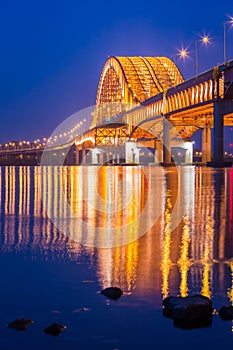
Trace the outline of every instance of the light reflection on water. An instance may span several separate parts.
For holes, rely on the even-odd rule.
[[[232,256],[232,180],[233,176],[232,169],[217,170],[189,167],[165,170],[163,178],[156,167],[144,169],[133,167],[72,167],[54,168],[7,167],[1,169],[1,202],[2,222],[1,251],[43,249],[51,254],[65,251],[72,256],[79,255],[82,250],[82,246],[68,239],[54,227],[45,212],[41,198],[41,191],[47,192],[47,204],[56,216],[65,217],[64,195],[67,199],[73,212],[84,220],[92,222],[91,231],[93,243],[95,239],[95,227],[116,227],[136,219],[148,200],[147,219],[150,220],[151,211],[159,210],[161,215],[145,237],[135,241],[138,227],[134,225],[131,233],[133,242],[129,245],[108,250],[103,249],[96,252],[99,276],[102,286],[121,283],[124,289],[131,290],[142,270],[143,272],[143,284],[149,294],[154,288],[150,283],[155,266],[160,267],[162,293],[165,298],[169,293],[169,273],[180,274],[170,278],[180,283],[180,293],[183,297],[189,293],[188,280],[189,270],[191,279],[196,285],[200,284],[201,292],[210,297],[213,280],[213,261],[229,260]],[[114,210],[102,210],[96,202],[100,199],[107,206],[115,206]],[[127,191],[128,184],[132,184],[132,196],[129,203]],[[172,222],[177,216],[181,221],[173,231]],[[95,184],[97,186],[100,197],[93,198]],[[180,194],[181,200],[174,214],[173,208]],[[92,254],[93,248],[84,248]],[[151,189],[157,185],[157,192]],[[86,195],[80,196],[81,189]],[[218,278],[224,279],[221,273]]]
[[[159,169],[155,167],[53,167],[6,167],[0,169],[1,202],[1,256],[19,252],[33,256],[33,259],[41,261],[51,258],[55,261],[69,261],[82,262],[82,257],[88,255],[91,268],[96,274],[100,289],[113,285],[121,287],[125,292],[152,303],[156,298],[161,306],[161,299],[170,295],[186,296],[195,293],[201,293],[211,298],[215,297],[223,302],[233,302],[233,238],[233,169],[218,169],[187,167]],[[44,208],[41,198],[41,193],[47,199],[46,205],[56,218],[66,219],[66,208],[64,197],[68,202],[74,215],[89,223],[90,232],[77,232],[78,238],[88,234],[93,246],[85,247],[76,241],[76,233],[69,238],[52,224]],[[111,235],[105,233],[116,227],[118,247],[111,248],[95,248],[95,227],[106,227],[110,230],[103,233],[102,240],[111,240]],[[145,218],[151,226],[148,232],[139,239],[137,218],[143,210],[146,210]],[[121,227],[129,222],[132,223],[128,234],[133,242],[121,246]],[[157,220],[151,221],[155,211]],[[80,227],[74,228],[73,232],[79,231]]]

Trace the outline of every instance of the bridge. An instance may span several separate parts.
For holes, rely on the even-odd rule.
[[[182,163],[192,163],[192,145],[191,136],[201,128],[202,134],[202,163],[217,166],[224,166],[224,126],[233,126],[233,61],[229,61],[200,74],[194,78],[184,81],[182,74],[172,60],[166,57],[109,57],[104,65],[98,86],[96,104],[91,114],[78,121],[63,133],[51,135],[46,143],[28,144],[23,147],[16,143],[14,147],[7,146],[0,149],[0,163],[8,163],[12,161],[21,164],[30,160],[36,164],[40,162],[42,155],[45,163],[57,164],[59,158],[59,164],[79,164],[140,163],[140,153],[146,149],[150,151],[147,155],[147,162],[153,163],[172,164],[172,148],[177,147],[183,151]]]

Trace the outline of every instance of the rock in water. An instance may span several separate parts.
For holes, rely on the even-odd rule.
[[[111,299],[117,300],[116,299],[120,298],[123,293],[121,289],[117,287],[108,287],[101,291],[101,295],[102,294]]]
[[[53,324],[46,328],[44,330],[45,333],[53,336],[58,336],[60,333],[62,331],[68,327],[55,323],[53,323]]]
[[[212,322],[212,316],[213,310],[212,303],[210,299],[204,296],[200,295],[193,295],[195,296],[183,297],[169,297],[163,300],[164,310],[164,315],[172,318],[176,327],[189,329],[194,328],[198,328],[210,326]]]
[[[166,298],[163,300],[163,307],[164,305],[163,313],[165,316],[173,318],[173,313],[175,306],[179,304],[184,298],[182,297],[175,297],[171,296]]]
[[[8,328],[11,328],[16,330],[17,331],[26,330],[33,322],[33,321],[26,318],[18,319],[17,317],[16,320],[8,324]]]
[[[221,319],[225,321],[226,320],[233,320],[233,306],[227,306],[229,307],[224,306],[221,308],[220,309],[218,313]]]

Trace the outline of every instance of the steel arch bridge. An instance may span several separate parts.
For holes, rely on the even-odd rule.
[[[109,117],[108,113],[104,109],[105,105],[111,103],[115,103],[115,110],[111,105],[111,113],[117,114],[123,111],[121,110],[129,109],[131,105],[139,105],[149,98],[167,90],[183,82],[184,78],[178,68],[172,60],[166,57],[144,57],[140,56],[124,57],[117,56],[115,57],[109,57],[104,66],[99,81],[96,99],[96,104],[97,108],[93,120],[92,127],[96,126],[106,120],[106,115]]]
[[[227,84],[232,81],[232,64],[228,64],[229,67],[222,66],[214,68],[198,76],[187,81],[184,80],[178,68],[172,60],[166,57],[109,57],[104,66],[99,81],[96,99],[96,109],[93,118],[92,127],[97,127],[116,115],[126,111],[123,121],[130,123],[136,126],[145,122],[153,116],[160,115],[166,115],[171,123],[175,125],[181,136],[185,138],[190,138],[196,131],[205,126],[213,127],[213,103],[217,98],[224,99],[226,91],[229,100],[229,93]],[[225,125],[230,127],[233,123],[232,114],[228,114],[225,118]],[[139,110],[136,106],[146,107]],[[111,110],[109,110],[109,103],[111,103]]]
[[[214,138],[215,160],[221,160],[223,151],[223,126],[233,126],[233,60],[216,67],[195,77],[185,81],[173,61],[165,57],[109,57],[104,66],[99,82],[96,100],[96,109],[94,113],[91,129],[96,131],[92,134],[96,146],[112,145],[124,144],[125,140],[155,137],[163,141],[163,124],[159,123],[164,116],[175,128],[173,136],[188,140],[197,130],[202,129],[204,153],[204,162],[211,160],[211,139],[210,128],[214,129]],[[116,103],[115,108],[109,108],[109,103]],[[116,121],[123,123],[117,125]]]
[[[76,159],[75,164],[79,164],[76,153],[97,148],[111,147],[115,148],[122,147],[132,139],[136,142],[143,138],[154,138],[155,142],[159,149],[164,140],[164,128],[162,120],[166,118],[175,128],[174,133],[169,135],[174,138],[179,137],[188,141],[198,129],[202,129],[202,143],[204,163],[212,159],[216,162],[222,162],[223,156],[224,126],[233,126],[233,60],[220,65],[185,81],[173,61],[166,57],[137,57],[109,57],[104,66],[99,81],[96,99],[96,106],[90,118],[91,124],[86,125],[85,129],[81,131],[79,127],[83,122],[78,123],[62,135],[55,135],[47,147],[46,152],[63,155],[73,144],[71,158],[75,155]],[[43,153],[43,147],[36,149],[32,147],[22,151],[20,146],[13,150],[1,147],[0,155],[4,157],[8,155],[15,154],[22,158],[28,155],[37,155]],[[211,129],[213,129],[213,143],[211,139]],[[211,142],[214,150],[212,158]],[[57,140],[61,141],[58,145]]]
[[[172,87],[179,84],[184,81],[183,77],[178,68],[171,59],[164,57],[122,57],[116,56],[118,57],[109,57],[104,66],[102,72],[99,82],[96,100],[97,105],[110,102],[140,103],[149,98]]]

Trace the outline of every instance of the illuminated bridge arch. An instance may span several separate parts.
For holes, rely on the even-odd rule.
[[[183,77],[178,68],[172,60],[166,57],[122,57],[116,56],[118,57],[109,57],[106,62],[102,71],[98,87],[96,102],[97,105],[116,102],[119,103],[135,103],[139,104],[147,99],[181,83],[184,81]]]

